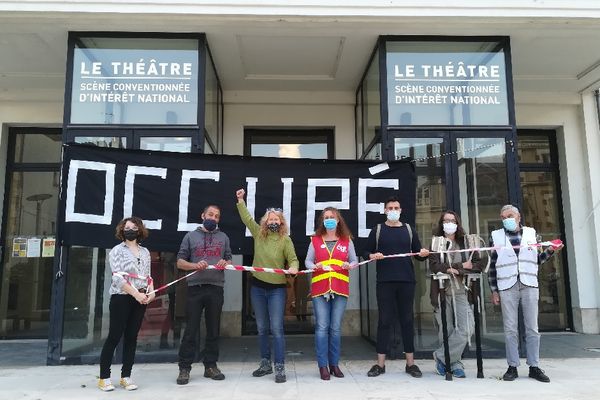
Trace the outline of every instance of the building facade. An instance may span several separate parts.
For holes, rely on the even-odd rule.
[[[475,7],[469,3],[354,1],[313,1],[224,2],[186,1],[174,6],[168,2],[0,1],[0,179],[4,179],[0,305],[0,339],[38,338],[49,341],[49,363],[95,361],[108,328],[108,285],[110,278],[105,249],[73,247],[54,257],[52,239],[56,233],[61,144],[68,141],[112,147],[240,155],[346,159],[414,159],[417,182],[415,227],[426,244],[439,213],[448,207],[459,211],[466,227],[486,240],[490,230],[498,226],[500,206],[508,202],[520,205],[525,223],[535,227],[544,240],[561,237],[567,249],[540,271],[540,329],[600,334],[600,189],[594,172],[600,168],[600,136],[597,95],[600,84],[600,56],[596,49],[600,6],[591,1],[508,2],[482,1]],[[115,93],[136,90],[132,85],[117,88],[111,101],[103,84],[112,80],[94,79],[94,61],[121,62],[115,72],[122,79],[128,72],[124,64],[145,64],[140,71],[151,75],[149,56],[158,54],[172,63],[189,64],[190,70],[168,70],[190,79],[172,99],[155,97],[137,105],[114,100]],[[150,360],[174,357],[182,322],[185,291],[185,285],[165,294],[150,308],[140,334],[140,345]],[[352,293],[344,323],[344,334],[374,339],[377,330],[373,268],[352,272]],[[253,335],[255,328],[248,299],[246,279],[239,273],[227,271],[222,331],[225,336]],[[437,340],[428,293],[427,264],[418,264],[418,293],[415,303],[418,350],[427,351]],[[312,332],[311,302],[306,300],[308,281],[298,279],[289,282],[286,329],[290,334]],[[486,296],[483,319],[484,338],[491,347],[502,342],[500,314]],[[457,71],[459,64],[472,65],[481,81],[475,93],[447,93],[461,86],[450,82],[468,78]],[[174,254],[153,252],[153,271],[163,282],[175,278]],[[248,265],[252,255],[237,254],[235,260]],[[414,74],[419,68],[431,75]]]

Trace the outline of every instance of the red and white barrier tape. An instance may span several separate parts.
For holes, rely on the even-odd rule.
[[[292,272],[288,269],[255,267],[239,265],[233,265],[229,264],[224,266],[209,265],[206,269],[243,271],[254,272],[262,272],[289,275],[311,274],[315,269],[304,270],[296,272]],[[455,253],[459,253],[479,251],[487,251],[498,250],[507,246],[499,247],[487,247],[451,250],[435,252],[431,251],[430,254]],[[562,246],[562,242],[559,238],[554,240],[526,245],[524,246],[512,246],[513,248],[530,247],[550,247],[554,248]],[[353,269],[366,264],[374,260],[366,260],[361,262],[353,264],[346,268],[335,266],[325,266],[320,270],[329,271],[339,271],[349,269]],[[149,294],[158,292],[167,288],[172,285],[193,275],[202,270],[193,270],[193,271],[148,293]],[[399,254],[384,255],[384,258],[396,258],[417,256],[420,253],[403,253]],[[139,279],[146,279],[145,277],[135,276]],[[123,273],[114,273],[118,275]]]

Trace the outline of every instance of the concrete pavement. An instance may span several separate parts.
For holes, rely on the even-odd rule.
[[[404,373],[404,362],[400,360],[387,360],[386,374],[371,379],[365,375],[374,362],[374,347],[361,338],[349,337],[343,340],[341,368],[347,377],[326,382],[319,379],[314,353],[312,336],[301,337],[292,335],[287,338],[287,383],[275,385],[273,374],[258,379],[251,376],[258,363],[255,337],[225,338],[221,340],[221,353],[219,365],[227,380],[218,382],[202,377],[203,365],[194,364],[190,384],[178,387],[175,382],[178,371],[176,361],[176,349],[169,349],[166,363],[143,363],[149,357],[143,349],[138,349],[137,360],[132,376],[141,389],[130,393],[118,387],[114,392],[103,393],[96,387],[99,370],[95,357],[89,357],[93,365],[57,366],[44,366],[47,341],[0,341],[0,400],[68,399],[207,399],[214,400],[261,399],[352,400],[356,399],[375,400],[393,399],[436,400],[462,399],[559,400],[577,399],[582,400],[600,399],[597,388],[600,381],[600,335],[587,335],[568,333],[542,334],[541,365],[552,381],[547,385],[527,378],[528,369],[523,360],[519,370],[520,378],[512,383],[499,380],[507,367],[505,358],[484,358],[484,379],[476,379],[476,362],[473,358],[464,361],[467,378],[448,382],[434,373],[434,365],[429,353],[421,352],[417,362],[424,374],[421,379],[412,378]],[[116,363],[113,367],[113,383],[117,383],[121,366]]]
[[[404,374],[404,361],[394,360],[388,361],[385,374],[375,378],[366,377],[366,373],[372,364],[373,360],[352,360],[340,364],[346,378],[320,381],[315,362],[297,361],[291,356],[287,362],[288,383],[275,384],[273,375],[257,378],[250,376],[257,362],[223,362],[218,365],[227,377],[225,381],[215,381],[202,377],[203,369],[201,365],[193,369],[190,384],[183,386],[176,385],[177,365],[173,363],[155,364],[135,364],[132,376],[141,389],[130,393],[119,387],[113,392],[105,393],[96,388],[98,365],[43,367],[0,368],[0,400],[31,399],[168,399],[172,400],[198,398],[215,400],[252,399],[297,399],[308,400],[318,399],[345,400],[364,399],[373,400],[396,399],[465,399],[528,399],[538,398],[546,400],[590,400],[599,398],[598,387],[600,380],[600,358],[544,359],[541,366],[552,380],[549,384],[541,383],[527,377],[527,366],[519,367],[520,378],[513,382],[505,382],[498,379],[506,369],[505,361],[498,359],[484,359],[484,379],[475,379],[475,360],[465,360],[467,378],[449,382],[434,373],[432,360],[417,360],[423,372],[423,378],[416,379]],[[120,365],[113,367],[113,382],[118,381]]]

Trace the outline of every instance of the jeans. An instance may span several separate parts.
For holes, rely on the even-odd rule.
[[[327,301],[324,296],[317,296],[312,299],[316,322],[315,331],[315,343],[318,365],[319,367],[336,366],[339,364],[339,360],[341,347],[341,325],[347,301],[347,297],[338,295],[334,295],[333,299]]]
[[[448,344],[451,364],[461,360],[463,352],[468,343],[469,336],[474,332],[474,319],[470,304],[469,304],[466,291],[463,289],[455,289],[456,315],[456,321],[452,324],[454,317],[451,290],[448,286],[446,293],[446,315],[448,335]],[[435,357],[439,360],[445,362],[441,316],[441,308],[437,307],[434,311],[435,319],[438,325],[439,336],[441,345],[434,353]]]
[[[377,282],[376,287],[376,294],[379,314],[377,334],[377,339],[376,350],[378,354],[386,354],[390,351],[392,339],[392,329],[397,318],[401,328],[403,346],[405,353],[414,353],[414,327],[413,308],[416,283],[410,282]]]
[[[197,337],[199,333],[202,313],[204,311],[205,317],[206,335],[203,362],[205,367],[215,367],[219,354],[218,342],[220,327],[220,319],[224,300],[223,293],[223,287],[215,285],[204,284],[202,285],[194,285],[188,287],[186,307],[186,325],[182,341],[179,350],[179,368],[190,370],[196,354],[196,349]]]
[[[283,322],[286,299],[286,288],[279,288],[267,289],[255,286],[251,286],[251,302],[255,315],[257,326],[261,358],[271,360],[271,356],[269,334],[269,330],[273,338],[274,363],[284,363],[285,357],[285,342]]]
[[[121,377],[130,377],[132,368],[134,361],[137,342],[137,336],[143,320],[146,306],[141,304],[132,296],[128,294],[115,294],[110,297],[109,308],[110,316],[108,336],[102,348],[100,359],[100,379],[106,379],[110,377],[112,360],[115,350],[122,336],[123,338],[123,351]]]
[[[532,367],[538,367],[539,359],[540,335],[538,331],[538,312],[539,288],[529,287],[518,282],[512,287],[506,290],[499,291],[500,296],[505,338],[505,342],[507,362],[509,366],[518,367],[520,363],[518,348],[519,347],[518,328],[518,306],[520,301],[522,309],[524,321],[526,340],[527,364]]]

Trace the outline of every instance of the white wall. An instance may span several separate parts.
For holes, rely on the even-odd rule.
[[[590,187],[595,178],[598,187],[598,179],[593,174],[587,155],[589,150],[586,140],[586,133],[580,99],[578,104],[516,104],[517,124],[518,128],[545,128],[556,129],[559,155],[560,179],[564,212],[572,305],[574,312],[575,331],[590,333],[600,333],[600,326],[598,322],[598,310],[600,306],[600,280],[598,262],[598,227],[594,224],[595,218],[588,218],[593,208],[592,193]],[[599,149],[592,149],[593,153],[597,154]],[[600,162],[599,155],[594,162]]]

